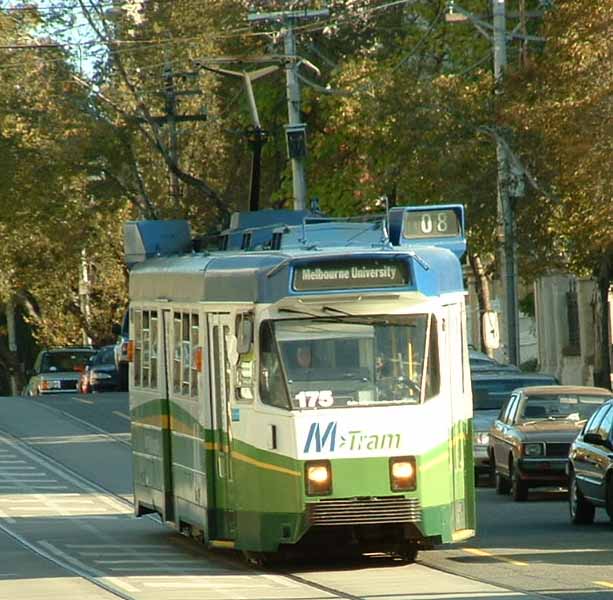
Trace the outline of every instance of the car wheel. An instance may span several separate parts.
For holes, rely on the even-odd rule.
[[[498,495],[507,495],[510,490],[510,483],[508,479],[497,471],[495,473],[495,490]]]
[[[525,481],[520,478],[519,470],[515,466],[512,470],[511,489],[511,494],[514,501],[519,502],[527,500],[528,494],[528,485]]]
[[[491,485],[495,485],[496,483],[496,475],[495,462],[494,458],[493,453],[489,453],[489,457],[488,480],[488,484]]]
[[[609,517],[613,524],[613,475],[609,474],[606,481],[606,510]]]
[[[571,471],[569,478],[569,509],[571,522],[574,524],[589,524],[593,523],[595,514],[595,507],[587,500],[586,500],[578,486],[574,471]]]

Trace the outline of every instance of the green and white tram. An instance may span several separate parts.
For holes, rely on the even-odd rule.
[[[130,265],[130,398],[136,515],[157,512],[163,520],[199,537],[210,547],[228,547],[254,553],[273,553],[293,548],[396,553],[413,559],[419,547],[465,539],[474,534],[475,518],[472,454],[472,410],[466,339],[465,300],[460,259],[465,250],[463,208],[457,205],[391,209],[388,219],[374,222],[339,221],[292,211],[267,211],[234,215],[232,227],[221,236],[221,251],[194,251],[186,222],[132,222],[125,225],[127,261]]]

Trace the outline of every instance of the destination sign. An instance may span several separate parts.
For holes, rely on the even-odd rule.
[[[438,210],[423,210],[407,211],[404,215],[403,236],[408,239],[423,238],[458,237],[461,233],[461,226],[459,213],[452,209],[442,209]]]
[[[363,259],[357,260],[328,261],[297,266],[294,270],[293,286],[296,291],[309,291],[376,288],[406,286],[409,282],[408,264],[399,260]]]

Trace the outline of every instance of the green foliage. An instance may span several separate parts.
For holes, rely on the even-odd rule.
[[[1,50],[0,93],[0,303],[16,297],[23,300],[41,343],[77,342],[83,325],[97,341],[105,341],[125,302],[125,272],[121,262],[121,222],[134,217],[189,217],[198,233],[212,232],[224,223],[228,212],[247,206],[251,153],[244,134],[252,122],[241,79],[198,68],[195,61],[215,67],[211,58],[283,54],[282,41],[270,23],[247,28],[247,8],[270,11],[288,8],[285,1],[218,0],[211,2],[178,1],[121,3],[110,12],[108,2],[79,2],[79,8],[61,7],[54,11],[0,11],[0,42],[6,46],[57,40],[73,44],[54,48]],[[309,195],[319,197],[324,211],[337,216],[380,211],[378,199],[385,194],[395,203],[461,202],[466,206],[471,250],[485,257],[495,254],[497,174],[493,130],[499,131],[533,179],[516,205],[520,273],[529,276],[556,265],[590,270],[613,244],[610,163],[612,157],[610,39],[612,3],[572,0],[557,3],[544,20],[529,20],[526,33],[547,36],[546,49],[532,44],[527,55],[516,41],[509,44],[509,68],[502,96],[493,95],[491,44],[469,23],[447,23],[444,1],[420,0],[400,4],[372,0],[293,3],[298,8],[330,7],[330,18],[298,25],[298,53],[320,69],[321,76],[302,66],[303,119],[308,125],[309,154],[307,164]],[[287,115],[284,71],[280,71],[253,84],[261,120],[270,137],[263,154],[262,206],[292,206],[292,185],[284,132]],[[179,116],[208,114],[207,122],[177,123],[176,162],[170,126],[161,120],[169,111],[165,72],[172,71]],[[79,304],[79,275],[84,251],[89,268],[92,310],[87,322]],[[489,20],[483,0],[462,0],[462,7]],[[74,42],[93,72],[78,73]],[[246,63],[224,65],[235,70],[258,68]],[[526,0],[527,10],[537,9],[538,0]],[[508,10],[518,10],[519,2],[507,0]]]

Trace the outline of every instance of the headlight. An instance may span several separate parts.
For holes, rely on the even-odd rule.
[[[487,432],[475,432],[473,436],[473,441],[474,445],[482,446],[486,446],[489,445],[489,433]]]
[[[56,380],[42,380],[40,384],[40,388],[41,390],[45,390],[60,389],[61,385],[60,381]]]
[[[538,457],[544,455],[544,444],[540,443],[529,443],[524,445],[524,455],[528,457]]]
[[[392,491],[410,491],[416,489],[416,462],[414,457],[396,457],[390,459],[390,481]]]
[[[305,474],[306,494],[310,496],[319,495],[326,495],[331,493],[332,487],[331,465],[329,461],[314,461],[305,463]]]

